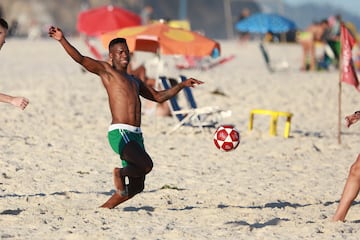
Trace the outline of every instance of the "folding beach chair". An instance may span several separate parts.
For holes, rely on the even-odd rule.
[[[265,47],[262,42],[259,45],[260,50],[265,61],[266,65],[270,73],[277,71],[285,70],[289,68],[289,66],[288,62],[284,61],[278,62],[275,64],[271,63],[269,54],[268,53]]]
[[[191,88],[187,87],[186,86],[183,90],[189,107],[193,109],[198,109],[198,107],[192,92]],[[230,117],[232,113],[231,114],[231,110],[225,110],[221,109],[217,106],[213,106],[211,107],[206,107],[214,109],[214,112],[220,112],[220,113],[223,119],[225,117]],[[187,78],[186,76],[182,75],[179,76],[179,77],[182,82],[186,80]]]
[[[261,42],[259,46],[261,51],[261,52],[264,59],[267,67],[270,72],[274,72],[274,70],[270,64],[270,59],[268,54],[263,44]]]
[[[185,109],[180,107],[176,97],[169,99],[169,103],[172,115],[176,119],[177,123],[173,128],[168,131],[168,135],[169,134],[177,130],[183,126],[187,126],[199,128],[202,132],[205,128],[209,129],[212,128],[216,128],[221,120],[225,117],[231,116],[231,111],[225,111],[217,107],[212,107],[210,106],[206,107],[198,108],[195,101],[190,88],[186,87],[183,89],[188,103],[191,107]],[[170,83],[168,78],[164,76],[160,76],[161,83],[164,89],[170,89]],[[184,76],[181,77],[184,78]]]
[[[219,57],[215,59],[213,59],[210,57],[195,57],[185,56],[184,59],[185,62],[176,64],[176,67],[181,70],[190,69],[199,69],[203,71],[205,71],[224,64],[234,59],[235,55],[234,54],[227,56],[223,57]]]

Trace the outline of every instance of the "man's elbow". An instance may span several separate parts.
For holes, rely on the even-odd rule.
[[[158,103],[162,103],[166,101],[166,99],[160,98],[155,98],[152,100]]]

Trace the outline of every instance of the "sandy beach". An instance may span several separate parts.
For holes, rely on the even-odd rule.
[[[301,48],[296,44],[266,44],[272,61],[285,61],[289,63],[289,69],[272,73],[267,70],[256,41],[241,46],[237,41],[221,41],[223,56],[235,54],[235,60],[206,71],[188,70],[181,72],[206,82],[193,90],[199,106],[217,105],[232,111],[232,116],[222,122],[234,124],[241,134],[241,143],[234,152],[220,152],[213,144],[213,132],[198,133],[188,128],[181,129],[170,136],[165,133],[176,123],[172,117],[143,116],[142,126],[147,150],[154,160],[154,169],[147,177],[145,191],[112,210],[99,208],[113,193],[112,169],[121,163],[107,142],[107,129],[111,120],[106,93],[97,75],[82,72],[80,66],[73,62],[58,43],[50,39],[34,40],[8,39],[0,54],[0,92],[28,97],[31,104],[23,111],[6,104],[0,104],[0,216],[0,239],[195,239],[199,240],[218,239],[358,239],[360,232],[360,207],[359,200],[352,206],[344,223],[330,221],[338,204],[350,166],[359,152],[360,124],[345,129],[343,118],[360,108],[360,94],[350,85],[342,84],[341,144],[338,143],[338,71],[300,72]],[[278,119],[278,137],[269,136],[269,117],[257,115],[254,122],[254,131],[248,131],[249,113],[254,108],[288,111],[294,114],[289,138],[283,138],[284,120]],[[83,54],[90,55],[84,43],[75,37],[69,39]],[[223,92],[225,96],[212,94],[216,90]]]

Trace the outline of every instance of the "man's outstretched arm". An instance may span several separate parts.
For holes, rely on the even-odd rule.
[[[188,87],[194,87],[198,85],[205,83],[203,82],[193,78],[188,78],[188,79],[184,81],[179,83],[171,88],[166,90],[158,91],[140,81],[141,83],[140,91],[140,95],[147,99],[157,102],[161,103],[169,99],[179,93],[183,88]]]
[[[48,33],[50,37],[60,42],[60,43],[71,58],[91,72],[99,75],[101,71],[104,71],[104,67],[102,63],[101,62],[96,60],[89,57],[83,56],[75,47],[70,44],[64,36],[64,35],[61,29],[57,27],[51,26]]]

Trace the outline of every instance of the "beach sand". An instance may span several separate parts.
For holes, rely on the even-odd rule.
[[[200,79],[206,83],[192,90],[200,106],[216,105],[232,111],[232,116],[223,120],[224,124],[234,124],[241,133],[241,143],[234,152],[220,152],[213,144],[213,131],[200,133],[190,128],[181,129],[170,135],[164,134],[176,123],[172,118],[144,116],[142,126],[146,148],[154,162],[153,171],[147,176],[145,191],[112,210],[99,208],[113,193],[112,169],[121,163],[107,142],[107,129],[111,120],[106,93],[98,77],[81,71],[81,67],[72,61],[57,42],[47,39],[32,41],[9,38],[0,53],[1,92],[30,98],[30,105],[23,111],[6,104],[0,104],[0,167],[0,239],[207,239],[358,239],[360,232],[360,205],[358,199],[351,208],[344,223],[332,223],[331,218],[335,211],[351,164],[359,152],[360,125],[355,125],[348,129],[344,127],[344,116],[360,109],[359,93],[350,85],[342,84],[341,144],[338,143],[338,103],[339,75],[337,71],[300,72],[301,48],[296,44],[267,44],[272,62],[287,60],[289,69],[269,74],[256,42],[241,45],[235,41],[222,41],[222,56],[237,55],[234,60],[206,71],[188,70],[181,73]],[[269,136],[269,116],[255,115],[253,132],[248,130],[249,112],[256,108],[293,112],[290,138],[283,138],[284,120],[280,118],[278,124],[278,137]],[[84,54],[90,54],[80,39],[72,38],[71,42]],[[223,92],[225,96],[212,94],[215,90]]]

